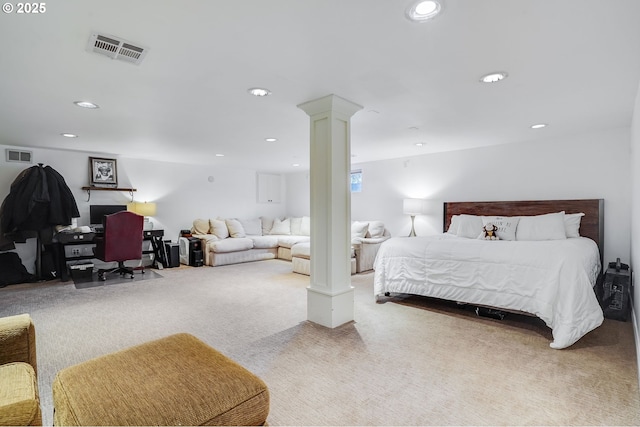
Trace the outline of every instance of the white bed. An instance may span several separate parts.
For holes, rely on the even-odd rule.
[[[543,320],[553,333],[552,348],[559,349],[569,347],[603,322],[603,314],[593,289],[601,270],[601,254],[597,242],[591,238],[581,237],[542,241],[491,241],[460,237],[445,233],[437,236],[404,238],[391,238],[381,246],[375,262],[374,291],[375,296],[397,293],[419,295],[496,308],[533,314]]]

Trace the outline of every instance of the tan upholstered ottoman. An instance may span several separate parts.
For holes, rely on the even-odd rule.
[[[177,334],[101,357],[61,370],[53,382],[54,425],[265,425],[269,409],[269,394],[265,383],[252,373],[206,344],[189,334]]]

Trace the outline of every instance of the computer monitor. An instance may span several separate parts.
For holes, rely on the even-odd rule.
[[[117,212],[127,210],[127,205],[90,205],[90,225],[98,226],[99,225],[101,226],[103,222],[103,217]]]

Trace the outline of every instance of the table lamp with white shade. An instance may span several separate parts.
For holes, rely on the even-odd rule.
[[[157,211],[156,203],[150,202],[146,202],[142,203],[138,202],[132,202],[127,204],[127,210],[135,213],[144,217],[144,223],[143,230],[153,230],[153,224],[150,220],[149,217],[155,216]]]
[[[403,213],[411,216],[411,231],[408,237],[415,237],[416,235],[414,225],[415,216],[425,213],[426,207],[426,201],[423,199],[416,199],[411,198],[403,200]]]

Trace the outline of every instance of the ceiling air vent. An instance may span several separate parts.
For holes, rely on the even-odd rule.
[[[89,39],[87,46],[88,51],[97,53],[108,56],[112,59],[120,60],[138,65],[141,63],[146,54],[149,49],[132,43],[128,41],[113,36],[94,33]]]
[[[6,161],[9,162],[32,163],[32,151],[24,151],[13,149],[6,149]]]

